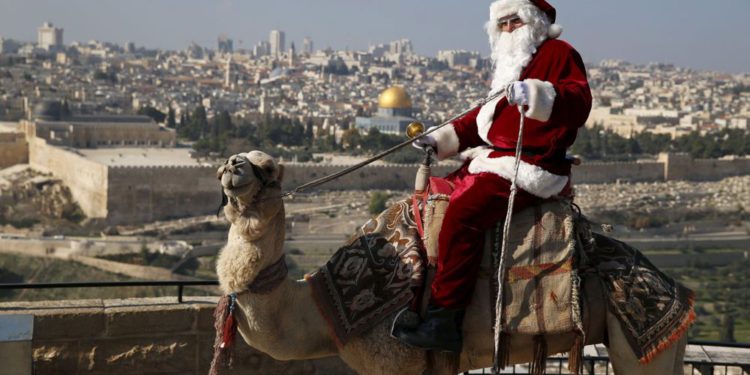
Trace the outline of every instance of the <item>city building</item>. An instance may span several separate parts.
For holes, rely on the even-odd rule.
[[[399,135],[404,134],[408,125],[416,120],[412,117],[413,107],[411,99],[407,92],[402,87],[394,86],[385,90],[379,95],[378,104],[378,110],[375,116],[371,117],[357,117],[355,121],[356,128],[367,132],[372,128],[376,128],[382,133]]]
[[[63,46],[63,28],[56,28],[53,24],[49,22],[45,22],[42,26],[38,28],[38,46],[43,49],[48,50],[60,50]]]
[[[306,54],[307,55],[311,55],[313,52],[314,47],[313,45],[313,41],[309,37],[305,37],[303,40],[303,44],[302,53]]]
[[[222,198],[216,187],[215,166],[203,164],[193,157],[189,148],[174,148],[174,131],[161,127],[147,117],[135,116],[74,116],[66,114],[59,102],[48,101],[37,104],[32,120],[22,120],[15,131],[0,125],[0,165],[5,166],[28,162],[34,169],[54,175],[66,185],[88,219],[114,224],[131,224],[214,213]]]
[[[270,54],[275,57],[276,57],[285,51],[285,32],[278,30],[272,30],[269,35],[270,50]]]
[[[70,115],[65,106],[56,101],[44,101],[35,106],[32,121],[22,121],[22,126],[28,137],[33,137],[44,139],[48,145],[82,148],[143,147],[174,147],[176,143],[176,135],[174,130],[161,126],[146,116],[100,115],[76,116]]]
[[[271,44],[267,41],[261,41],[253,47],[253,55],[257,58],[270,55],[271,51]]]
[[[223,34],[218,37],[217,44],[217,51],[221,54],[226,54],[233,53],[234,51],[233,40],[227,37],[227,36]]]
[[[481,57],[478,52],[474,52],[463,50],[442,50],[438,52],[436,58],[440,61],[447,63],[449,67],[453,68],[457,66],[467,66],[476,67],[479,61],[481,61]]]
[[[16,54],[20,48],[20,44],[16,41],[12,39],[8,39],[0,37],[0,54]]]

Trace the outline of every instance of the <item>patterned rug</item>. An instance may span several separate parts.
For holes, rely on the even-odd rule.
[[[311,284],[318,307],[326,318],[338,344],[345,345],[349,340],[375,325],[384,318],[404,307],[413,299],[415,290],[422,284],[425,262],[421,255],[419,237],[410,207],[406,200],[394,204],[377,217],[369,221],[320,269],[306,278]]]
[[[584,253],[588,260],[581,263],[589,265],[584,272],[595,272],[604,282],[609,302],[609,310],[617,316],[630,345],[642,363],[648,363],[659,353],[681,337],[695,320],[694,305],[694,293],[657,269],[640,251],[624,243],[590,231],[587,223],[578,221],[577,226],[579,233],[585,239],[588,235],[589,241],[584,241]]]

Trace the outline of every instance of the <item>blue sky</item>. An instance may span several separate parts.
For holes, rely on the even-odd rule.
[[[486,38],[482,28],[490,1],[477,0],[138,0],[0,0],[0,36],[35,41],[37,27],[47,20],[65,28],[65,43],[94,39],[122,43],[133,40],[137,45],[181,50],[192,41],[215,48],[217,36],[223,32],[235,40],[235,47],[250,47],[267,36],[270,29],[277,28],[286,31],[288,41],[295,41],[299,48],[303,37],[310,36],[318,49],[330,46],[336,49],[364,49],[370,44],[405,38],[411,39],[418,53],[430,55],[441,49],[464,49],[488,52]],[[750,0],[549,0],[558,10],[558,21],[565,29],[562,38],[571,42],[589,62],[605,58],[620,58],[635,62],[668,62],[691,68],[729,72],[750,72]]]

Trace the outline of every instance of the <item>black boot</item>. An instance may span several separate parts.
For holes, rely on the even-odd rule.
[[[413,330],[406,329],[394,330],[394,336],[404,343],[413,347],[428,350],[451,352],[461,352],[462,346],[462,324],[465,310],[463,308],[449,309],[429,306],[424,321]]]

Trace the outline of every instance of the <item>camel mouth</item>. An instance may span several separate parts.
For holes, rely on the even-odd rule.
[[[264,185],[264,177],[260,168],[249,161],[245,157],[239,156],[234,156],[228,160],[221,168],[219,172],[219,177],[223,190],[227,196],[236,198],[246,195],[254,190],[257,191]]]

